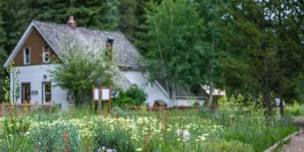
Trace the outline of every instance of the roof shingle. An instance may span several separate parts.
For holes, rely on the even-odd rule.
[[[133,46],[121,32],[100,31],[87,28],[79,27],[75,29],[70,28],[68,25],[51,23],[44,22],[38,21],[34,21],[32,22],[37,29],[46,40],[49,44],[59,56],[64,49],[65,44],[67,40],[71,41],[84,50],[95,51],[101,51],[105,50],[107,38],[111,38],[114,39],[113,48],[113,58],[114,62],[120,67],[134,69],[139,69],[142,67],[141,63],[141,56],[137,49]]]

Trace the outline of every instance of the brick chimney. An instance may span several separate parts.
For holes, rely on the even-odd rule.
[[[77,25],[76,20],[75,22],[74,16],[70,16],[68,21],[67,24],[68,24],[70,28],[75,29],[76,29]]]

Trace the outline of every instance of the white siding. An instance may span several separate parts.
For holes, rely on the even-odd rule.
[[[202,106],[202,104],[203,106],[205,101],[203,100],[188,99],[177,99],[173,104],[173,106],[182,107],[187,107],[195,105],[193,104],[198,104]]]
[[[47,65],[33,65],[18,67],[16,67],[16,70],[19,71],[18,80],[19,84],[19,94],[17,99],[17,103],[21,103],[21,83],[23,82],[27,82],[31,83],[31,91],[36,91],[39,93],[35,94],[31,94],[31,104],[41,104],[42,102],[42,82],[47,81],[51,81],[52,85],[52,102],[61,104],[63,109],[65,109],[68,107],[67,96],[67,91],[60,88],[60,87],[56,86],[55,82],[51,80],[50,72],[49,71],[53,69],[57,66],[60,66],[58,65],[53,65],[49,64]],[[11,89],[13,85],[11,81],[11,83]],[[11,79],[12,81],[12,76]]]
[[[166,102],[168,106],[171,106],[171,101],[170,99],[164,90],[158,85],[154,83],[152,84],[148,84],[148,80],[145,76],[143,72],[137,71],[123,71],[123,73],[128,79],[132,84],[136,84],[141,88],[144,90],[147,95],[147,98],[146,103],[148,103],[150,107],[153,106],[155,100],[162,100]]]

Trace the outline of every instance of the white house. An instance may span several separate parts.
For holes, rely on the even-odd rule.
[[[167,91],[163,88],[161,84],[156,81],[153,83],[148,83],[148,80],[145,74],[141,62],[141,56],[137,49],[131,44],[121,32],[100,31],[87,28],[76,27],[76,22],[73,17],[70,17],[68,24],[59,24],[36,21],[32,21],[10,55],[4,65],[6,68],[13,62],[16,70],[20,74],[11,73],[11,82],[10,87],[12,99],[11,100],[21,104],[22,103],[40,104],[51,103],[60,104],[65,108],[69,106],[68,92],[56,85],[51,76],[49,71],[59,66],[58,62],[51,62],[55,59],[62,59],[62,51],[64,51],[64,42],[68,39],[74,41],[75,44],[87,48],[87,50],[105,50],[106,45],[111,45],[113,49],[113,61],[119,67],[120,71],[115,77],[116,77],[115,83],[123,89],[126,89],[135,84],[144,90],[148,96],[146,101],[149,106],[153,106],[154,102],[158,100],[164,101],[168,106],[181,105],[186,105],[193,104],[187,100],[189,99],[202,101],[202,98],[198,98],[192,94],[184,93],[181,98],[175,98],[174,102]]]

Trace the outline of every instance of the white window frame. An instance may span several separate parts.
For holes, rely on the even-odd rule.
[[[23,59],[24,65],[28,65],[31,64],[31,49],[28,47],[23,49]],[[27,48],[29,50],[29,60],[27,63],[26,57],[27,59],[26,55],[26,52]]]
[[[45,50],[45,47],[43,47],[42,52],[42,62],[48,64],[46,63],[50,63],[51,59],[50,54],[50,50],[48,49],[49,50]],[[45,57],[47,53],[48,55],[48,59],[46,62]]]

